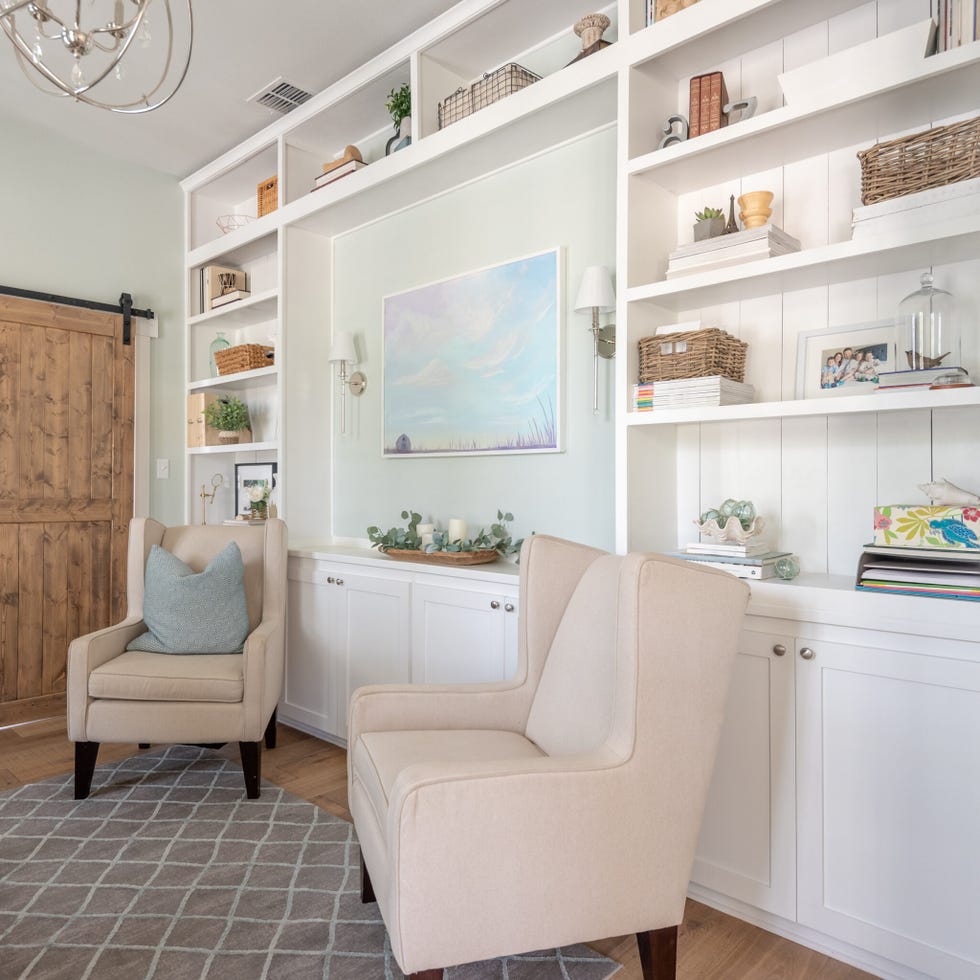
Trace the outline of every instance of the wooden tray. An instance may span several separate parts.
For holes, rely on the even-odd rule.
[[[393,559],[445,565],[459,566],[485,564],[494,561],[498,558],[498,553],[494,550],[482,550],[459,552],[438,552],[428,553],[420,550],[390,549],[382,547],[380,551]]]

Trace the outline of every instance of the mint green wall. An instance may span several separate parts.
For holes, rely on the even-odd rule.
[[[60,139],[45,129],[1,118],[2,146],[0,153],[0,187],[4,188],[0,225],[0,284],[114,304],[123,290],[132,293],[137,306],[156,311],[161,336],[151,343],[150,460],[163,456],[170,459],[170,480],[150,479],[150,514],[167,523],[182,522],[183,450],[182,364],[183,360],[181,255],[182,195],[174,177],[128,164]],[[97,111],[78,105],[81,113]],[[136,139],[138,119],[133,120]]]
[[[498,508],[513,512],[515,536],[534,532],[554,534],[610,549],[614,547],[614,446],[611,361],[600,362],[601,415],[593,416],[591,316],[573,311],[582,271],[588,265],[615,266],[615,133],[611,128],[334,240],[334,325],[353,332],[369,388],[359,399],[348,398],[350,432],[341,438],[335,415],[333,533],[344,538],[364,538],[366,526],[401,524],[400,510],[411,507],[443,524],[451,517],[465,518],[471,528],[491,523]],[[381,322],[382,296],[557,246],[563,248],[563,453],[459,458],[381,458]]]

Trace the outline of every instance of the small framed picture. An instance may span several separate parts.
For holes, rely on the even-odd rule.
[[[251,490],[260,486],[270,493],[274,487],[277,470],[277,465],[274,461],[265,463],[256,463],[236,464],[235,468],[236,488],[236,515],[250,515],[252,507]]]
[[[850,325],[801,333],[798,339],[797,398],[808,398],[871,393],[877,388],[879,372],[896,371],[896,326],[894,320],[882,320],[864,324]]]

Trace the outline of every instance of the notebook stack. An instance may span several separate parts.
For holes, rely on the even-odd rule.
[[[641,412],[651,411],[653,408],[653,397],[654,387],[653,383],[642,383],[633,385],[633,401],[634,411]]]
[[[775,566],[779,558],[788,557],[791,553],[770,550],[770,545],[762,541],[752,542],[742,545],[708,541],[686,545],[685,551],[670,553],[675,557],[705,565],[728,572],[740,578],[760,580],[776,577]]]
[[[854,209],[852,213],[852,238],[858,240],[898,232],[904,232],[913,227],[918,228],[938,225],[949,221],[980,214],[980,176],[905,195]]]
[[[705,377],[653,382],[653,410],[676,408],[744,404],[754,402],[754,387],[750,384],[735,381],[719,375]]]
[[[780,229],[770,224],[761,227],[724,235],[682,246],[670,253],[666,275],[668,279],[679,276],[800,251],[801,242]]]
[[[887,372],[879,372],[877,390],[882,391],[934,389],[972,386],[968,372],[964,368],[956,366],[928,368]]]

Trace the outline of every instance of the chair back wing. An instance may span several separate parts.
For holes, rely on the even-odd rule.
[[[127,588],[128,618],[141,619],[143,614],[145,564],[153,544],[160,545],[167,529],[164,525],[151,518],[133,518],[130,520],[127,561]]]
[[[586,568],[572,594],[554,634],[534,697],[526,728],[526,735],[550,756],[584,753],[597,749],[610,738],[617,680],[617,658],[622,653],[617,647],[620,577],[623,558],[602,554]]]
[[[183,561],[196,572],[202,571],[210,561],[232,541],[236,542],[240,549],[245,567],[244,580],[250,632],[258,626],[262,619],[264,583],[264,557],[266,538],[266,527],[256,525],[237,527],[221,525],[183,526],[166,528],[160,545]]]

